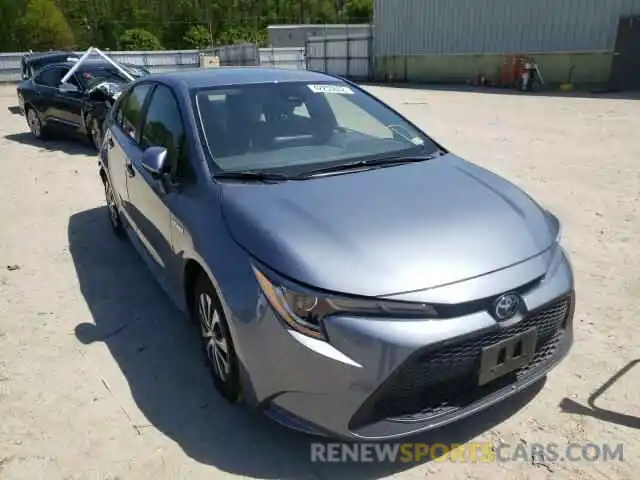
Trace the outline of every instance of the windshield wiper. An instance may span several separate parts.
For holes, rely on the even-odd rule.
[[[223,172],[214,174],[215,178],[227,180],[249,181],[260,182],[279,182],[293,180],[294,178],[283,174],[260,171],[240,171],[236,172]]]
[[[326,166],[304,172],[302,175],[308,177],[337,172],[362,169],[375,168],[427,161],[442,155],[444,152],[438,150],[430,154],[410,155],[388,156],[389,157],[362,160],[341,164]]]

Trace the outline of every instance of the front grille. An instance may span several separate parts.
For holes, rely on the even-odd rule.
[[[497,330],[454,343],[441,345],[435,349],[426,349],[411,356],[382,386],[363,406],[352,419],[352,429],[385,419],[401,421],[417,421],[452,413],[467,406],[501,388],[511,384],[542,365],[556,352],[564,333],[564,328],[571,304],[571,296],[561,299],[529,315],[519,323],[509,328]],[[536,354],[530,363],[523,368],[478,388],[478,374],[482,348],[496,343],[526,331],[533,327],[537,329]]]

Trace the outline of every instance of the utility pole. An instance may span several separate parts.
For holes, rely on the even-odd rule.
[[[212,22],[213,21],[209,20],[208,25],[209,29],[210,41],[211,50],[213,55],[214,47],[214,42],[213,33]]]

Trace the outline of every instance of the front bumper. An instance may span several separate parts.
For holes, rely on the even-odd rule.
[[[327,323],[328,342],[312,339],[284,328],[265,300],[260,303],[253,347],[245,344],[243,356],[255,402],[271,418],[291,428],[311,433],[353,440],[378,441],[404,437],[440,427],[473,414],[516,393],[544,376],[567,355],[573,340],[574,293],[571,267],[563,251],[559,249],[555,265],[544,278],[522,285],[520,292],[527,311],[505,324],[498,324],[485,308],[457,317],[444,320],[385,320],[339,317]],[[537,329],[536,353],[530,364],[478,388],[479,363],[482,348],[523,332],[532,327]],[[259,351],[259,357],[251,357],[250,351]],[[475,302],[480,305],[493,299],[483,299]]]

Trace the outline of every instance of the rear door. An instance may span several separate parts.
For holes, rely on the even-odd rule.
[[[72,129],[77,130],[81,129],[83,124],[82,119],[83,104],[85,96],[83,85],[79,82],[76,73],[69,78],[68,83],[76,87],[79,91],[75,92],[63,92],[58,88],[55,94],[56,100],[56,113],[62,123]],[[69,72],[70,68],[64,68],[61,79]]]
[[[33,81],[35,89],[33,98],[27,99],[26,97],[24,100],[34,106],[40,114],[42,121],[50,124],[54,126],[58,126],[60,120],[57,108],[56,101],[57,88],[63,75],[63,66],[50,66],[43,69],[35,76]]]

